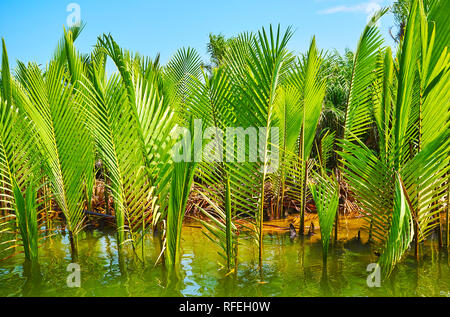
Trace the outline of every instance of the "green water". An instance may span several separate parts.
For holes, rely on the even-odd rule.
[[[199,228],[186,225],[183,230],[182,249],[183,253],[178,281],[168,277],[167,273],[161,265],[153,265],[158,256],[157,243],[149,237],[146,241],[144,263],[129,251],[123,262],[119,261],[114,234],[97,231],[80,237],[78,262],[81,269],[81,286],[77,288],[68,288],[66,280],[70,272],[65,271],[71,260],[68,236],[56,236],[46,240],[44,245],[40,248],[39,272],[31,275],[24,269],[22,254],[0,262],[0,296],[271,296],[449,296],[450,289],[448,252],[438,252],[435,243],[430,243],[423,247],[424,257],[418,266],[412,256],[408,255],[397,267],[390,279],[381,283],[381,287],[368,288],[366,280],[369,273],[366,271],[367,265],[376,259],[367,247],[357,242],[349,243],[345,245],[341,242],[331,248],[326,272],[322,265],[321,245],[318,239],[307,238],[291,240],[287,232],[275,232],[267,233],[264,238],[264,260],[262,281],[258,269],[257,250],[252,248],[245,238],[241,239],[242,244],[239,250],[240,260],[238,274],[227,276],[220,265],[221,259],[214,244],[206,239]],[[141,257],[141,250],[136,251]]]

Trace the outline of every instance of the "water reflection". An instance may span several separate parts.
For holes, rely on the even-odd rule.
[[[22,285],[21,292],[21,296],[39,296],[41,287],[42,276],[39,264],[27,260],[23,263],[23,276],[25,280],[24,284]]]
[[[390,279],[383,282],[380,288],[369,288],[366,283],[367,276],[366,267],[377,259],[368,245],[356,240],[334,243],[330,247],[327,264],[323,266],[320,240],[308,237],[291,238],[288,232],[272,232],[264,237],[264,254],[262,278],[257,267],[258,252],[245,237],[241,239],[239,269],[235,274],[226,275],[226,271],[220,264],[222,260],[215,245],[206,239],[199,239],[202,230],[194,227],[185,227],[183,232],[181,264],[179,268],[168,270],[161,264],[159,237],[148,237],[145,241],[146,252],[138,258],[135,253],[142,254],[140,250],[133,251],[125,248],[119,253],[114,233],[94,231],[81,237],[78,261],[81,268],[81,288],[69,288],[66,283],[68,274],[67,265],[72,262],[67,234],[51,237],[40,250],[39,266],[26,263],[20,255],[0,263],[0,296],[439,296],[448,293],[450,287],[448,254],[439,250],[434,241],[423,246],[423,257],[418,266],[412,255],[407,255],[404,260],[394,271]]]

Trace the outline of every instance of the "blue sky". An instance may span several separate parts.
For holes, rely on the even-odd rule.
[[[209,33],[221,33],[227,36],[233,36],[242,31],[256,31],[263,26],[280,23],[283,28],[292,25],[295,33],[288,47],[296,53],[306,51],[313,35],[315,35],[319,47],[325,49],[337,49],[342,53],[346,47],[354,49],[368,17],[374,9],[392,4],[393,0],[235,0],[207,1],[193,0],[189,1],[175,0],[154,1],[130,0],[123,1],[109,0],[71,0],[22,1],[2,0],[0,4],[0,37],[5,38],[10,61],[13,67],[16,59],[26,62],[33,61],[45,64],[51,56],[62,33],[68,17],[67,6],[71,3],[79,4],[81,19],[86,23],[86,27],[76,43],[77,48],[84,53],[89,52],[96,41],[97,36],[103,33],[111,33],[120,46],[151,57],[161,52],[161,60],[164,64],[177,49],[183,46],[192,46],[207,60],[206,45]],[[380,27],[387,44],[394,45],[388,34],[388,28],[394,25],[393,17],[390,13],[381,20]]]

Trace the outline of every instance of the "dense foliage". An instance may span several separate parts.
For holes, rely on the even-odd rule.
[[[15,235],[12,247],[22,246],[27,259],[37,262],[39,230],[45,227],[47,233],[52,232],[52,214],[61,212],[71,239],[72,257],[77,257],[77,237],[83,229],[87,212],[92,211],[99,179],[105,187],[104,209],[115,217],[119,252],[128,244],[134,249],[149,232],[160,232],[163,262],[170,267],[179,265],[182,224],[190,195],[197,191],[209,207],[196,206],[204,216],[201,220],[207,237],[216,242],[228,271],[238,270],[239,233],[248,233],[259,251],[259,268],[263,260],[263,225],[265,217],[284,217],[286,201],[293,201],[300,213],[299,234],[304,235],[306,204],[312,198],[318,211],[325,263],[333,229],[347,205],[346,198],[350,195],[368,223],[367,230],[384,274],[388,275],[413,242],[416,256],[420,258],[420,245],[434,230],[445,231],[442,216],[446,214],[446,234],[448,247],[449,143],[450,54],[448,50],[450,1],[415,0],[406,9],[404,28],[395,54],[385,46],[376,22],[388,9],[378,12],[364,29],[354,53],[346,51],[344,56],[319,50],[313,37],[307,53],[296,57],[287,47],[293,33],[290,28],[263,28],[256,33],[242,33],[233,38],[211,35],[208,49],[212,56],[211,65],[205,67],[198,53],[191,48],[181,48],[166,65],[121,48],[110,35],[101,35],[90,55],[81,55],[73,45],[83,27],[75,27],[66,31],[49,63],[44,67],[19,62],[13,75],[10,70],[6,47],[3,40],[1,83],[0,153],[2,232]],[[242,129],[265,128],[258,133],[258,151],[245,141],[245,160],[240,155],[233,138],[219,135],[228,128]],[[111,59],[119,71],[108,77],[106,71],[106,60]],[[191,158],[180,162],[173,159],[174,152]],[[204,145],[187,137],[202,134]]]

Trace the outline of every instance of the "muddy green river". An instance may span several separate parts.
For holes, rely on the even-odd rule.
[[[368,274],[367,266],[376,260],[369,247],[358,241],[349,241],[358,232],[343,221],[341,226],[346,227],[345,236],[340,236],[338,243],[331,247],[326,271],[322,264],[322,252],[319,234],[309,237],[290,239],[288,231],[279,229],[287,224],[274,222],[268,225],[264,239],[264,259],[262,280],[258,268],[258,251],[254,249],[246,238],[242,237],[239,252],[239,268],[237,274],[226,275],[226,271],[220,266],[221,260],[217,247],[203,235],[197,223],[184,225],[182,237],[182,257],[178,280],[171,278],[161,265],[154,265],[159,253],[152,238],[147,238],[143,263],[130,253],[119,261],[114,233],[98,231],[81,235],[79,245],[80,287],[67,287],[68,274],[67,267],[71,262],[68,236],[58,235],[47,239],[39,250],[39,270],[30,275],[24,267],[24,259],[22,254],[0,262],[0,296],[226,296],[431,296],[450,296],[449,259],[446,251],[439,252],[436,243],[432,241],[423,246],[423,258],[418,265],[411,252],[397,267],[389,280],[382,281],[379,287],[369,287],[367,283]]]

